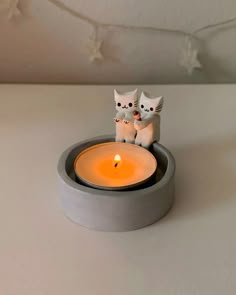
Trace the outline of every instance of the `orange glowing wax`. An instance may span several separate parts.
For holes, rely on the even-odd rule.
[[[75,172],[77,176],[83,183],[96,188],[111,190],[120,190],[134,187],[148,180],[155,173],[157,166],[157,162],[154,156],[147,150],[133,144],[113,142],[104,143],[95,145],[86,149],[79,154],[76,159],[74,165]]]

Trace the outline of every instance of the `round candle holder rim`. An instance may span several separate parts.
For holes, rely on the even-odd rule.
[[[80,145],[88,144],[87,148],[88,147],[93,145],[92,144],[96,142],[96,144],[107,142],[111,142],[115,141],[114,135],[104,135],[100,136],[78,142],[67,148],[61,155],[58,162],[57,170],[58,176],[62,179],[65,184],[70,186],[73,190],[80,190],[84,192],[89,194],[94,193],[101,196],[124,196],[124,191],[108,190],[102,190],[90,187],[85,186],[78,183],[71,179],[71,178],[67,173],[65,169],[65,164],[68,157],[73,151],[76,148]],[[171,166],[169,162],[168,163],[167,168],[161,180],[149,187],[142,188],[142,194],[147,194],[155,188],[158,189],[169,182],[175,173],[175,160],[171,153],[162,145],[158,143],[154,142],[153,144],[153,148],[157,147],[171,162]],[[140,189],[138,188],[128,192],[131,197],[135,196]]]

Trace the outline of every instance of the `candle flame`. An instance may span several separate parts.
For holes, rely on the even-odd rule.
[[[116,154],[114,158],[115,163],[116,162],[120,162],[121,160],[121,158],[119,154]]]
[[[116,168],[121,160],[121,158],[119,154],[116,154],[114,158],[114,167]]]

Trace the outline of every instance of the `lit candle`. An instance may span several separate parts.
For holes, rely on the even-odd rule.
[[[114,158],[114,167],[117,167],[121,160],[121,158],[119,154],[116,154]]]
[[[108,142],[92,146],[82,151],[77,157],[74,164],[75,173],[80,181],[92,187],[107,190],[121,190],[135,187],[147,181],[155,173],[157,166],[157,162],[154,156],[147,150],[136,145],[126,143],[112,142]]]

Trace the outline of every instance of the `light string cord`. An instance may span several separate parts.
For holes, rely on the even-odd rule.
[[[60,9],[68,13],[72,16],[78,18],[83,21],[93,26],[94,27],[98,27],[110,29],[138,31],[160,32],[164,32],[166,33],[182,35],[187,37],[188,36],[193,38],[197,38],[197,35],[201,32],[221,26],[228,25],[236,21],[236,17],[231,18],[227,20],[218,22],[204,26],[200,27],[192,32],[187,32],[187,31],[171,29],[154,27],[150,26],[139,26],[127,25],[117,24],[105,23],[97,21],[94,19],[75,10],[68,6],[64,3],[58,0],[49,0],[47,1],[53,4]]]
[[[67,5],[63,1],[57,0],[48,0],[48,2],[55,6],[59,9],[80,20],[86,23],[91,26],[93,30],[88,43],[89,57],[91,62],[95,62],[100,61],[104,59],[102,52],[102,48],[103,40],[99,40],[99,32],[108,30],[119,31],[148,32],[146,33],[164,33],[182,36],[185,40],[184,45],[181,51],[181,56],[179,64],[186,70],[189,75],[191,75],[195,69],[199,69],[203,67],[198,57],[200,48],[199,45],[204,39],[199,37],[200,33],[202,33],[208,30],[215,29],[232,24],[236,21],[236,16],[226,20],[217,22],[200,27],[190,32],[182,30],[165,28],[150,26],[142,26],[128,25],[107,23],[100,21],[98,21],[74,9]],[[21,14],[18,4],[19,4],[20,0],[10,0],[8,15],[9,20],[18,15]]]

